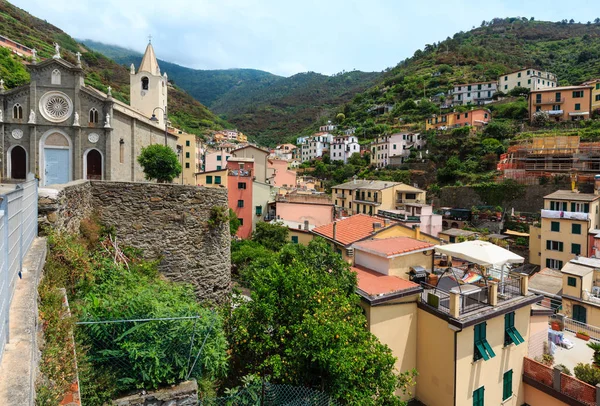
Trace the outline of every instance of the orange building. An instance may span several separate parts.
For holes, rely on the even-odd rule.
[[[466,126],[481,127],[488,123],[491,119],[491,112],[486,109],[475,109],[463,112],[452,112],[429,118],[426,121],[426,130],[437,129],[443,130],[448,129]]]
[[[231,157],[227,163],[228,175],[228,197],[229,207],[235,212],[241,223],[236,235],[241,238],[248,238],[252,235],[253,221],[253,190],[254,160],[251,158],[241,158]]]
[[[567,86],[531,91],[529,98],[529,109],[530,119],[532,122],[536,112],[542,111],[547,112],[551,119],[558,121],[572,121],[590,118],[592,98],[592,86]]]

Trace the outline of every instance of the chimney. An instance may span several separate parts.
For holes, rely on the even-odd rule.
[[[336,241],[337,227],[337,222],[334,222],[333,225],[333,241]]]
[[[310,221],[306,220],[304,222],[304,230],[307,231],[309,230],[309,222]]]
[[[373,222],[373,232],[375,232],[379,229],[381,229],[381,223],[375,222]]]
[[[420,229],[420,225],[413,225],[413,229],[415,230],[415,239],[420,240],[421,236]]]
[[[385,220],[384,218],[384,224],[386,227],[390,225],[390,220],[386,218]]]

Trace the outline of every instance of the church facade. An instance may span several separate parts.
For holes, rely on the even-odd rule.
[[[79,179],[128,181],[144,181],[144,174],[136,159],[144,146],[158,143],[166,144],[176,151],[177,135],[171,133],[165,134],[165,123],[167,99],[167,76],[161,76],[151,43],[149,44],[137,73],[132,66],[131,79],[131,106],[113,98],[109,88],[108,95],[84,83],[84,73],[80,62],[74,65],[60,58],[59,46],[53,58],[40,62],[35,61],[28,66],[31,78],[30,84],[8,90],[4,89],[0,80],[0,130],[2,154],[0,172],[0,179],[19,181],[32,172],[39,178],[41,186],[64,183]],[[156,112],[156,120],[150,120]]]

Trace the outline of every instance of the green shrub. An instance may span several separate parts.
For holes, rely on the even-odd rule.
[[[574,369],[575,376],[576,378],[593,386],[595,386],[600,383],[600,369],[590,364],[578,363]]]

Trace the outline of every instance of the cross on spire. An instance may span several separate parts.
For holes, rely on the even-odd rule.
[[[153,35],[150,35],[148,36],[149,42],[151,45],[152,36]]]

